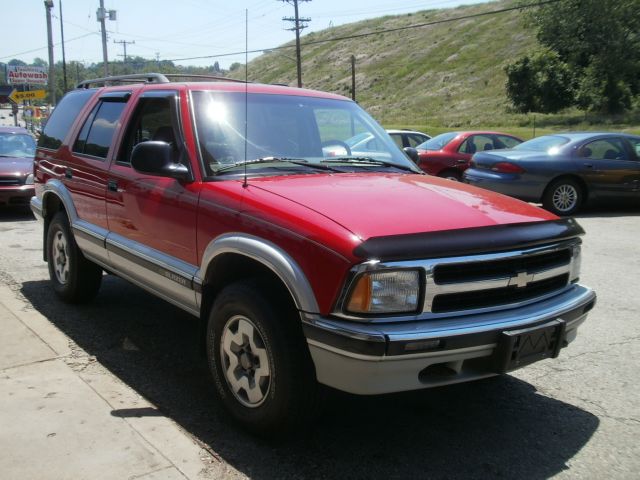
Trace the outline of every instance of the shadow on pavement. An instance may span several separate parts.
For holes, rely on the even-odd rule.
[[[2,206],[0,209],[0,223],[3,222],[30,221],[34,220],[35,218],[29,207],[23,206],[11,206],[13,207]]]
[[[199,344],[198,320],[116,277],[106,276],[100,293],[92,304],[71,307],[60,302],[45,281],[25,282],[21,291],[37,309],[90,355],[155,405],[162,412],[210,447],[222,459],[251,478],[481,478],[492,477],[541,479],[550,477],[567,468],[566,464],[588,441],[600,424],[597,417],[572,405],[538,394],[532,385],[509,376],[444,388],[377,397],[359,397],[331,391],[326,408],[309,433],[296,441],[283,444],[270,444],[245,434],[227,422],[213,396],[205,363]],[[112,415],[121,417],[157,415],[154,409],[113,410]]]

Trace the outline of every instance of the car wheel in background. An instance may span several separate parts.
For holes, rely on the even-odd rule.
[[[583,194],[582,187],[575,180],[568,178],[556,180],[549,185],[546,190],[543,197],[543,204],[544,208],[558,215],[563,216],[573,215],[581,206],[583,199]]]
[[[454,181],[461,181],[461,176],[459,172],[454,170],[447,170],[440,172],[438,175],[439,177],[448,179]]]

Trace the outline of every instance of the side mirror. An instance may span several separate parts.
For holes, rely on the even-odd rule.
[[[411,147],[404,147],[403,150],[406,155],[415,163],[418,164],[419,160],[419,156],[418,152],[415,148]]]
[[[131,165],[137,172],[153,175],[174,178],[178,180],[191,180],[191,175],[188,168],[183,164],[175,162],[176,155],[171,145],[165,142],[159,141],[144,141],[136,145],[133,150],[131,156]]]

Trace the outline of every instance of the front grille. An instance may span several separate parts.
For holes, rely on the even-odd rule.
[[[532,255],[489,261],[484,261],[439,265],[434,268],[434,279],[436,283],[442,284],[475,281],[484,279],[510,276],[522,271],[532,273],[570,264],[572,252],[568,249]]]
[[[471,256],[462,258],[442,259],[433,260],[426,264],[426,285],[424,313],[436,314],[467,313],[474,310],[493,308],[500,309],[548,295],[561,290],[570,283],[573,266],[575,248],[579,243],[573,242],[511,252]]]
[[[526,301],[539,297],[560,289],[567,286],[569,274],[564,274],[557,277],[532,283],[524,287],[511,286],[486,290],[437,295],[434,299],[431,309],[432,313],[444,313],[449,312],[483,308]]]
[[[19,177],[13,176],[4,176],[0,177],[0,186],[19,186],[23,184],[23,179]]]

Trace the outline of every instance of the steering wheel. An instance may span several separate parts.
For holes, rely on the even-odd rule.
[[[325,141],[321,143],[322,148],[326,147],[336,145],[341,147],[345,149],[346,153],[347,156],[351,156],[352,152],[348,144],[340,140],[336,139],[331,139]]]

